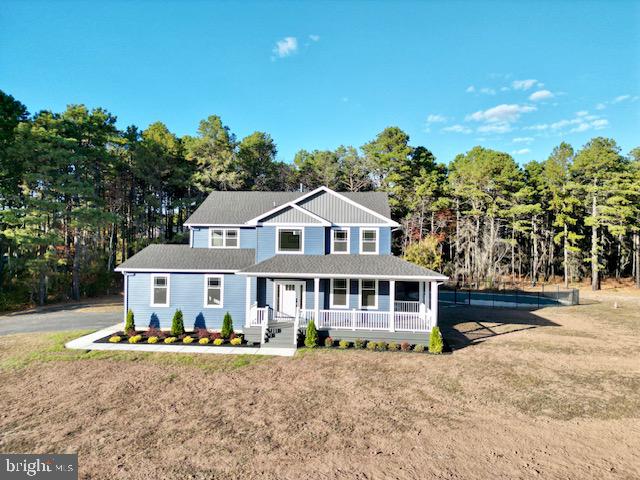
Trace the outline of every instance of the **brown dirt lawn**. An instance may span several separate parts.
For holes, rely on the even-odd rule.
[[[444,330],[457,348],[453,355],[438,356],[360,351],[301,351],[293,358],[182,356],[178,354],[150,354],[66,351],[61,344],[78,333],[17,335],[0,338],[0,452],[79,452],[81,479],[199,479],[232,478],[301,479],[526,478],[599,479],[640,478],[640,294],[612,291],[584,298],[585,305],[525,312],[458,307],[442,309]]]

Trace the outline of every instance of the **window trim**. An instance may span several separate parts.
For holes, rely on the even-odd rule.
[[[361,228],[359,232],[359,244],[360,254],[365,255],[378,255],[379,253],[380,232],[380,228]],[[376,235],[375,248],[375,252],[365,252],[363,248],[364,240],[364,231],[374,231]]]
[[[235,249],[240,248],[240,228],[212,227],[209,227],[208,232],[208,247],[214,249]],[[223,246],[212,246],[212,236],[214,230],[221,230],[223,233]],[[227,246],[227,231],[235,231],[237,236],[237,246]]]
[[[170,293],[171,275],[167,273],[160,273],[156,274],[151,274],[150,279],[150,307],[169,307],[171,303]],[[166,286],[167,294],[166,299],[166,303],[160,304],[154,303],[155,283],[155,279],[159,277],[165,277],[167,282]]]
[[[276,227],[275,250],[276,254],[304,254],[305,246],[305,228],[301,227],[279,226]],[[300,241],[300,251],[280,250],[279,237],[280,239],[280,232],[284,230],[301,230]]]
[[[350,302],[350,280],[346,278],[341,278],[337,279],[331,278],[330,281],[330,308],[335,308],[348,309]],[[344,305],[335,304],[334,299],[334,284],[335,280],[345,280],[346,284],[345,291],[346,289],[346,304]]]
[[[376,279],[370,279],[364,278],[366,279],[359,279],[358,290],[358,305],[361,310],[377,310],[379,307],[379,281]],[[375,286],[375,296],[374,294],[375,304],[372,306],[363,306],[362,301],[362,281],[373,281]]]
[[[351,229],[347,227],[337,227],[331,229],[331,254],[350,254]],[[345,252],[339,252],[335,251],[335,232],[339,231],[343,231],[347,233],[346,244],[347,244],[347,248]]]
[[[224,308],[224,275],[212,274],[204,275],[204,289],[203,308]],[[209,286],[208,284],[209,278],[215,278],[219,279],[220,283],[220,305],[210,305],[207,303],[208,297],[208,292]]]

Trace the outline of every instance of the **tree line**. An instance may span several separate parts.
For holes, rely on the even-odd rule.
[[[212,190],[308,190],[324,184],[338,191],[383,191],[389,194],[393,217],[403,225],[394,238],[394,249],[413,261],[444,271],[455,283],[470,284],[508,279],[539,283],[563,276],[565,284],[591,276],[593,289],[599,288],[602,276],[633,277],[640,288],[640,148],[624,156],[613,139],[596,137],[577,150],[562,141],[546,159],[519,166],[509,154],[480,147],[456,156],[446,167],[424,146],[411,146],[409,136],[398,127],[388,127],[361,147],[341,146],[334,150],[298,151],[292,163],[277,161],[277,146],[268,133],[257,131],[239,140],[216,114],[201,121],[194,135],[177,136],[159,121],[142,130],[134,126],[118,129],[115,116],[105,109],[71,105],[63,112],[40,111],[31,115],[22,103],[0,90],[0,309],[115,291],[120,277],[113,274],[114,266],[153,242],[185,243],[189,237],[183,222]]]

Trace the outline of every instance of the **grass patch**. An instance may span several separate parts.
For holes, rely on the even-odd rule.
[[[208,371],[218,371],[229,370],[246,367],[266,360],[271,357],[258,355],[216,355],[148,352],[122,351],[91,351],[66,349],[64,345],[69,341],[92,332],[90,331],[68,331],[64,332],[20,334],[0,337],[0,371],[21,369],[40,364],[55,362],[99,360],[99,361],[146,362],[170,366],[194,367]]]

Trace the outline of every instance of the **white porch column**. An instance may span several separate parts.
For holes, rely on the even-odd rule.
[[[129,307],[127,306],[129,305],[128,298],[128,280],[129,276],[130,275],[125,272],[123,273],[124,277],[124,310],[123,321],[126,325],[126,319]]]
[[[251,298],[251,277],[247,276],[246,278],[245,295],[245,326],[248,327],[250,326]]]
[[[395,280],[390,280],[389,285],[390,292],[389,293],[390,309],[389,307],[390,312],[389,331],[394,333],[395,329]]]
[[[314,316],[316,327],[320,327],[319,310],[320,310],[319,305],[319,294],[320,278],[315,277],[317,278],[314,278]]]
[[[425,312],[425,297],[424,290],[425,282],[421,281],[419,281],[419,313],[421,317],[422,317]]]
[[[438,326],[438,283],[434,281],[435,282],[431,282],[431,306],[430,311],[432,320],[431,327]]]

